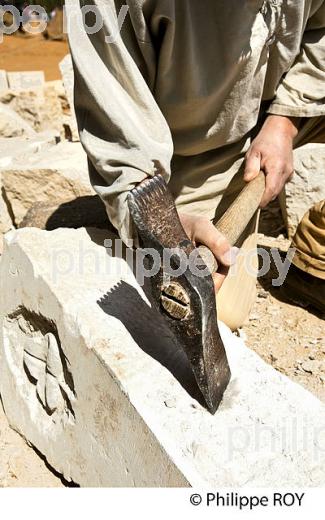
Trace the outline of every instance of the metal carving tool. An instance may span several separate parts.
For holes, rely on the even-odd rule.
[[[131,215],[139,235],[142,249],[152,248],[160,254],[160,269],[151,279],[151,299],[162,314],[188,357],[198,385],[210,412],[215,414],[231,376],[224,346],[218,328],[215,291],[211,273],[203,276],[191,269],[190,255],[196,248],[187,236],[181,224],[172,196],[161,174],[146,179],[130,192],[128,202]],[[265,188],[265,176],[261,171],[259,176],[245,186],[236,199],[216,225],[217,229],[224,234],[232,245],[236,243],[258,208]],[[203,269],[206,263],[210,273],[217,268],[216,262],[211,260],[212,253],[203,246],[199,246],[199,256],[205,260],[202,264]],[[169,267],[166,275],[166,254],[166,249],[175,251],[173,255],[168,254],[168,262],[173,271],[183,271],[180,275],[173,275]],[[181,269],[183,260],[188,260],[186,269]],[[148,254],[148,262],[153,261]]]

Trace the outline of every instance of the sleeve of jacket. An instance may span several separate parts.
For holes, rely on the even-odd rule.
[[[86,31],[84,20],[90,28],[94,23],[94,15],[90,13],[83,17],[82,10],[83,2],[76,0],[66,0],[69,41],[75,74],[74,101],[81,142],[88,156],[91,183],[105,203],[109,218],[123,240],[136,239],[129,213],[127,203],[128,192],[138,183],[147,177],[153,175],[157,169],[162,170],[168,182],[170,175],[170,163],[173,152],[173,143],[169,128],[154,98],[143,73],[155,67],[154,52],[149,41],[140,41],[134,30],[133,23],[141,18],[141,12],[126,12],[124,38],[117,26],[123,22],[123,11],[118,11],[116,4],[123,6],[124,2],[117,2],[113,0],[85,0],[84,10],[96,12],[97,30]],[[130,2],[131,10],[140,3]]]
[[[308,20],[302,40],[300,52],[292,66],[282,80],[278,88],[275,98],[268,111],[269,113],[294,117],[312,117],[325,115],[325,1],[314,0],[311,7],[312,13]]]

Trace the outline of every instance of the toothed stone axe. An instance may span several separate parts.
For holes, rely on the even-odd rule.
[[[231,376],[225,349],[218,328],[215,291],[211,273],[218,268],[211,252],[204,246],[195,247],[186,235],[179,218],[174,201],[162,174],[159,173],[146,179],[132,190],[128,196],[128,204],[132,218],[138,233],[141,247],[148,251],[152,248],[159,253],[160,269],[150,278],[151,299],[162,314],[177,340],[187,355],[198,385],[209,411],[214,414],[220,403]],[[265,188],[265,176],[261,171],[258,176],[246,185],[235,200],[217,223],[216,228],[225,235],[231,245],[236,243],[258,208]],[[200,268],[193,269],[192,258],[199,258]],[[166,250],[172,251],[168,256],[168,269],[166,269]]]

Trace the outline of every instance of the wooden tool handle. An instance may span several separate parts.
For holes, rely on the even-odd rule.
[[[261,171],[257,177],[246,185],[225,213],[215,225],[216,229],[225,235],[232,247],[238,240],[248,224],[258,208],[262,198],[265,188],[265,174]],[[200,246],[199,248],[200,254],[209,268],[210,272],[214,272],[217,268],[216,262],[213,258],[209,249],[205,246]]]

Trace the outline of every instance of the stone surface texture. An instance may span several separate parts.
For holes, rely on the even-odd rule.
[[[3,197],[3,194],[1,182],[1,176],[0,179],[0,234],[6,233],[8,231],[13,228],[13,224],[6,202]]]
[[[26,121],[9,106],[0,102],[0,138],[8,138],[20,136],[32,136],[36,134],[32,126]],[[1,99],[1,92],[0,97]]]
[[[325,144],[320,143],[316,144],[307,144],[294,151],[294,174],[292,180],[285,186],[285,201],[282,197],[282,209],[287,228],[289,238],[292,238],[300,221],[306,212],[316,203],[325,199]]]
[[[37,132],[50,131],[55,132],[63,138],[65,135],[64,125],[67,117],[63,110],[62,89],[56,82],[48,82],[41,86],[26,90],[21,89],[4,91],[0,93],[0,102],[13,110]]]
[[[74,77],[72,60],[70,54],[67,54],[60,63],[59,66],[62,77],[63,84],[65,89],[69,104],[72,111],[74,110],[74,96],[73,92],[74,88]]]
[[[8,84],[6,71],[4,70],[0,70],[0,92],[8,89]]]
[[[86,156],[80,144],[65,141],[53,146],[53,137],[48,134],[44,134],[37,139],[21,142],[17,141],[12,145],[11,150],[0,159],[0,173],[2,180],[2,186],[16,226],[20,224],[27,212],[35,203],[44,202],[51,204],[57,202],[58,198],[66,200],[93,194],[89,181],[87,162]]]
[[[15,432],[9,425],[0,402],[0,463],[0,488],[2,493],[2,488],[43,487],[63,487],[64,485],[58,477],[53,474],[44,463],[33,448],[25,442],[25,439]]]
[[[89,226],[108,230],[113,227],[110,223],[103,203],[99,196],[95,195],[87,195],[73,200],[57,199],[55,203],[50,204],[47,202],[37,202],[29,209],[19,227],[34,227],[51,231],[60,227],[71,228],[89,227]]]
[[[56,144],[55,139],[52,134],[47,133],[33,134],[32,138],[24,137],[0,138],[0,243],[0,255],[2,251],[2,234],[13,228],[14,215],[11,206],[7,197],[5,189],[2,184],[2,170],[7,168],[14,160],[19,160],[23,163],[28,162],[31,156]]]
[[[71,141],[79,141],[79,137],[76,118],[74,107],[74,75],[72,62],[71,55],[67,54],[64,59],[60,62],[59,67],[61,72],[63,83],[70,108],[71,113],[69,121],[66,123],[69,125],[71,134]]]
[[[10,230],[13,229],[13,223],[12,218],[8,210],[8,208],[5,200],[3,196],[4,194],[2,188],[1,177],[1,173],[0,176],[0,255],[2,254],[3,248],[3,235]]]
[[[45,76],[43,71],[24,71],[22,72],[7,72],[7,78],[10,90],[29,90],[44,86],[45,80]]]
[[[50,232],[27,228],[7,233],[5,251],[0,264],[0,389],[5,411],[11,425],[42,453],[51,465],[66,478],[84,486],[207,486],[211,488],[241,486],[290,487],[325,486],[325,406],[311,394],[266,364],[224,326],[220,325],[232,372],[232,379],[217,413],[213,417],[186,391],[159,356],[167,339],[124,257],[110,257],[102,244],[109,233],[92,228],[75,230],[60,229]],[[108,291],[105,304],[97,304]]]
[[[43,132],[41,133],[35,133],[30,137],[13,137],[9,139],[5,138],[0,138],[0,170],[7,168],[12,163],[17,160],[21,161],[25,161],[28,163],[30,157],[57,144],[57,141],[54,135],[50,132]]]

